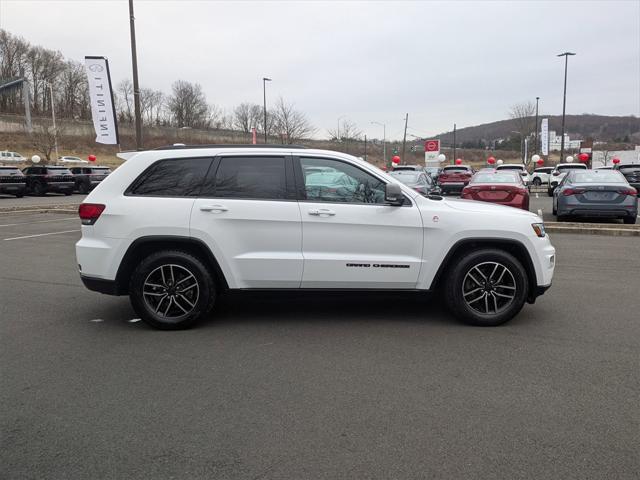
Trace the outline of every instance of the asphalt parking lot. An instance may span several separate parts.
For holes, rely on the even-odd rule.
[[[461,326],[444,311],[437,295],[390,294],[316,295],[235,294],[222,297],[211,319],[192,331],[156,332],[137,320],[126,297],[109,297],[85,290],[76,273],[74,244],[80,235],[78,218],[62,214],[4,214],[0,214],[0,399],[0,477],[8,479],[37,478],[216,478],[223,479],[310,478],[344,479],[363,478],[558,478],[567,479],[638,478],[640,467],[640,356],[640,241],[630,237],[551,235],[559,256],[553,288],[510,323],[497,329]]]
[[[0,194],[0,208],[6,207],[10,207],[40,205],[64,205],[81,203],[86,196],[81,194],[75,194],[68,196],[61,194],[49,193],[44,197],[28,195],[22,198],[16,198],[15,196],[3,195]]]

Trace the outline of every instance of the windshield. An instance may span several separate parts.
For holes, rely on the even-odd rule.
[[[398,166],[393,168],[393,171],[414,171],[419,169],[421,167],[413,166]]]
[[[585,170],[587,169],[585,165],[579,164],[575,164],[573,165],[559,165],[557,168],[558,171],[561,171],[575,169],[580,169]]]
[[[468,167],[457,166],[454,166],[450,167],[446,167],[442,170],[447,173],[452,172],[452,173],[461,172],[467,172],[469,171]]]
[[[402,183],[409,184],[417,183],[420,177],[420,173],[412,171],[401,171],[399,172],[391,172],[390,175],[395,178],[402,182]]]
[[[472,178],[471,183],[501,183],[499,184],[508,183],[520,183],[519,176],[516,174],[507,172],[503,173],[499,173],[478,173]]]
[[[619,172],[607,170],[592,170],[594,171],[576,172],[572,172],[570,175],[569,180],[574,183],[627,183],[624,178]]]
[[[48,168],[46,172],[50,175],[71,175],[71,173],[69,169],[65,168]]]
[[[525,167],[524,166],[512,165],[503,165],[496,168],[499,170],[510,170],[525,171]]]
[[[626,174],[633,173],[640,173],[640,165],[630,165],[626,166],[620,166],[619,169],[622,173]]]
[[[21,174],[21,172],[18,168],[10,167],[0,167],[0,175],[10,175]]]
[[[111,173],[111,170],[108,168],[92,168],[91,171],[96,174],[107,174]]]

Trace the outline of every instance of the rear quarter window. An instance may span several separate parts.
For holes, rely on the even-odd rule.
[[[212,162],[212,158],[189,158],[185,159],[167,159],[158,161],[152,165],[137,178],[125,193],[125,195],[140,196],[171,197],[194,197],[199,195],[202,184]]]

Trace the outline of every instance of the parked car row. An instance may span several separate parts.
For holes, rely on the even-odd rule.
[[[65,166],[31,166],[21,170],[16,166],[0,166],[0,194],[14,195],[19,198],[27,194],[42,196],[48,193],[62,193],[69,196],[75,191],[85,194],[89,192],[112,172],[108,167],[88,166],[69,168]]]

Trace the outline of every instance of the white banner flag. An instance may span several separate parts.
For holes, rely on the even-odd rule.
[[[118,131],[110,77],[108,63],[107,59],[103,57],[86,56],[85,61],[86,70],[88,81],[91,107],[93,122],[96,134],[96,142],[104,144],[119,144]]]
[[[548,119],[544,118],[541,122],[541,136],[540,134],[541,150],[542,154],[546,156],[549,154],[549,136],[548,123]]]

